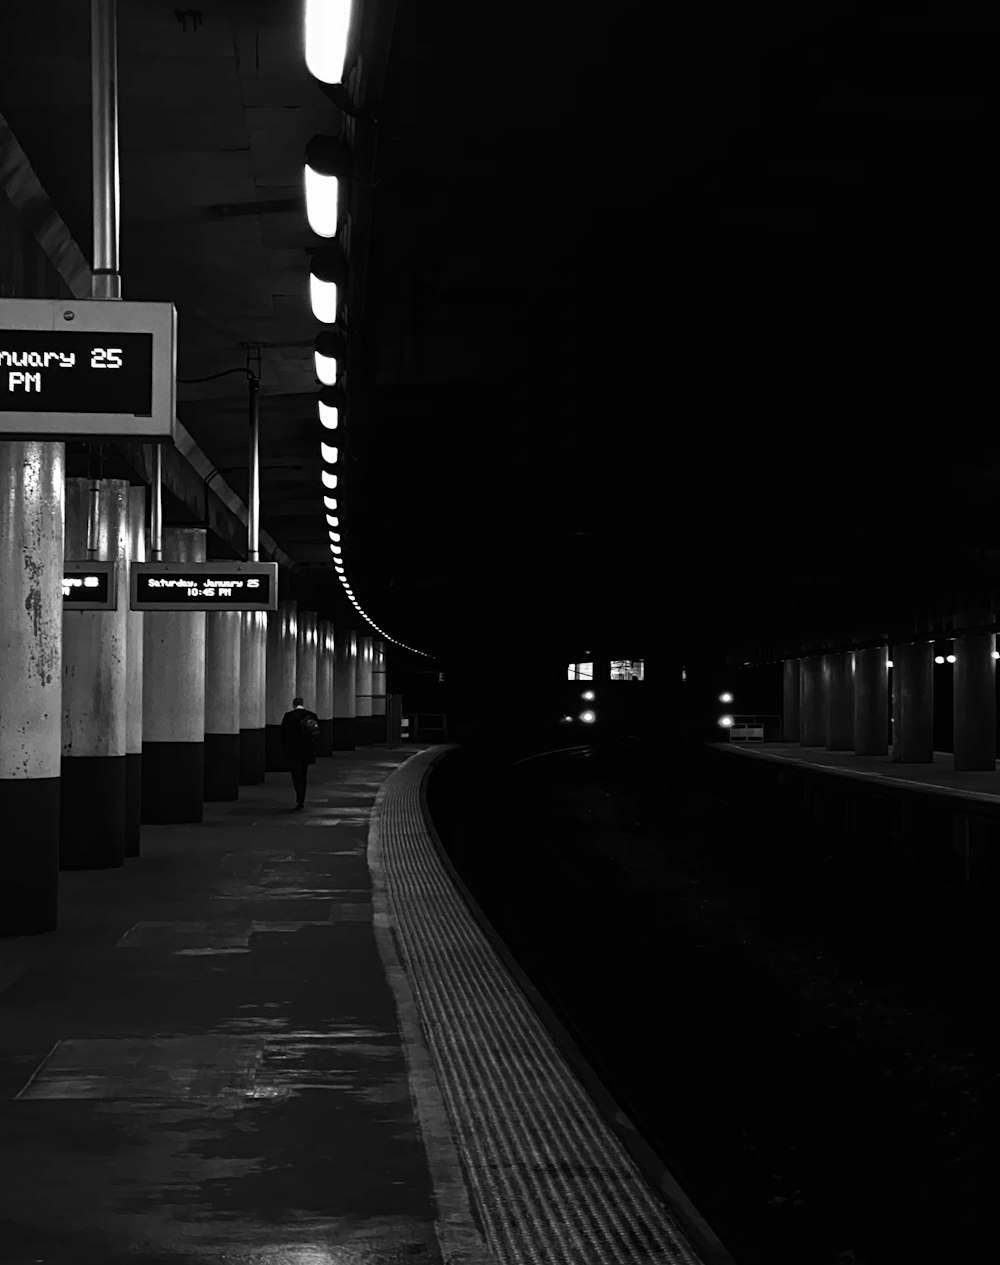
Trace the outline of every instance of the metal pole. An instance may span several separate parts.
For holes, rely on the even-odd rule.
[[[249,377],[249,486],[248,509],[248,561],[259,561],[259,522],[260,500],[259,465],[259,379],[251,373]]]
[[[98,547],[101,489],[100,482],[96,480],[91,480],[89,491],[89,506],[87,540],[87,552],[88,560],[93,559]]]
[[[117,75],[116,0],[91,0],[92,167],[94,252],[92,279],[92,297],[96,299],[121,299],[121,284],[119,270],[119,176]]]
[[[158,443],[152,445],[152,481],[150,546],[153,561],[162,561],[162,500],[161,496],[162,482],[162,445]]]

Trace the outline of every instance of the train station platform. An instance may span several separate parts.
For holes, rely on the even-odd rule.
[[[862,756],[849,752],[836,752],[817,747],[803,747],[796,743],[765,742],[759,743],[708,743],[713,749],[740,756],[793,764],[831,774],[887,782],[890,786],[1000,805],[1000,775],[995,771],[955,771],[951,753],[933,751],[933,764],[893,762],[891,750],[884,756]]]
[[[48,935],[0,940],[0,1258],[7,1265],[443,1265],[711,1265],[690,1225],[646,1179],[606,1122],[471,910],[426,821],[421,789],[428,770],[445,747],[341,751],[312,767],[306,809],[295,813],[288,775],[272,774],[232,802],[207,804],[200,824],[144,827],[141,856],[116,869],[61,874],[59,930]]]

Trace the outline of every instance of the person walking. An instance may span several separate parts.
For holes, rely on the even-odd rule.
[[[280,734],[282,753],[290,771],[297,802],[292,811],[302,810],[305,802],[308,766],[315,762],[315,735],[320,734],[316,714],[305,709],[303,697],[294,697],[292,710],[286,713],[281,721]]]

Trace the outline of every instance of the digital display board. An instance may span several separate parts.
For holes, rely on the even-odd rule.
[[[154,611],[277,610],[277,563],[242,562],[166,563],[132,563],[130,577],[130,605],[132,610]]]
[[[156,440],[174,437],[176,315],[172,304],[102,300],[0,299],[0,436],[99,439],[107,437]]]
[[[117,609],[117,587],[115,581],[116,563],[109,561],[65,561],[63,569],[63,610],[111,611]]]

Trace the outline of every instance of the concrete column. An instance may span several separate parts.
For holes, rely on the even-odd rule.
[[[857,755],[884,756],[888,750],[888,648],[884,646],[872,649],[859,649],[854,652],[855,673],[854,678],[855,699],[854,716],[854,750]]]
[[[95,561],[117,561],[117,611],[65,611],[63,617],[63,655],[60,868],[69,870],[109,868],[124,865],[126,824],[126,705],[128,484],[125,480],[66,479],[65,508],[65,557],[72,560],[87,560],[88,522],[91,512],[92,487],[96,484],[98,499]]]
[[[352,629],[336,635],[334,656],[333,723],[334,750],[352,750],[355,746],[356,715],[357,635]]]
[[[893,694],[892,701],[893,733],[892,760],[907,763],[933,763],[933,644],[925,640],[914,643],[893,645],[891,653],[893,664]]]
[[[4,586],[0,607],[0,823],[0,935],[28,935],[53,931],[57,924],[62,716],[62,578],[64,555],[64,489],[65,447],[63,443],[0,440],[0,582]]]
[[[373,645],[372,700],[372,716],[377,717],[384,717],[386,713],[386,666],[385,643],[381,638],[375,638]]]
[[[374,727],[372,719],[372,698],[374,655],[374,636],[367,634],[359,634],[358,641],[356,683],[356,701],[355,742],[364,745],[374,741]]]
[[[283,715],[292,708],[292,700],[296,693],[297,605],[296,601],[281,601],[277,610],[267,612],[266,655],[266,696],[265,767],[267,771],[284,771],[284,760],[281,752],[280,726]]]
[[[142,819],[146,823],[181,823],[202,821],[203,811],[205,707],[205,612],[159,611],[144,613]],[[163,531],[163,561],[206,561],[206,530],[174,527]]]
[[[800,716],[800,678],[801,668],[799,659],[786,659],[783,664],[783,738],[785,742],[799,742]]]
[[[991,632],[973,633],[958,633],[956,628],[953,703],[954,731],[954,770],[959,771],[995,771],[996,765],[996,669],[992,654],[995,647],[995,634]],[[989,615],[976,615],[955,623],[990,622]]]
[[[265,777],[266,669],[266,643],[267,613],[263,611],[241,611],[240,652],[240,763],[239,780],[241,785],[254,785],[262,783]]]
[[[853,652],[849,651],[823,655],[823,674],[826,703],[825,749],[832,751],[852,751],[854,740],[854,661]]]
[[[317,631],[318,616],[315,611],[299,611],[297,623],[296,658],[296,687],[294,693],[303,698],[306,709],[316,712],[317,656],[318,658]]]
[[[824,746],[826,741],[825,722],[825,710],[823,704],[823,685],[822,656],[813,655],[800,659],[800,734],[799,741],[802,746]]]
[[[205,667],[204,800],[209,801],[231,801],[239,798],[240,740],[241,613],[237,611],[214,611],[206,614]]]
[[[321,732],[319,754],[325,756],[333,755],[333,693],[334,671],[334,629],[331,621],[320,620],[318,626],[316,704],[315,708]]]
[[[370,717],[372,713],[372,696],[374,653],[374,639],[371,635],[363,634],[358,637],[356,683],[357,717]]]
[[[126,712],[125,857],[139,856],[141,848],[141,797],[143,686],[143,646],[144,612],[128,610],[126,616]],[[127,548],[129,563],[146,561],[146,486],[129,487]],[[125,600],[128,605],[128,583],[126,578]]]

